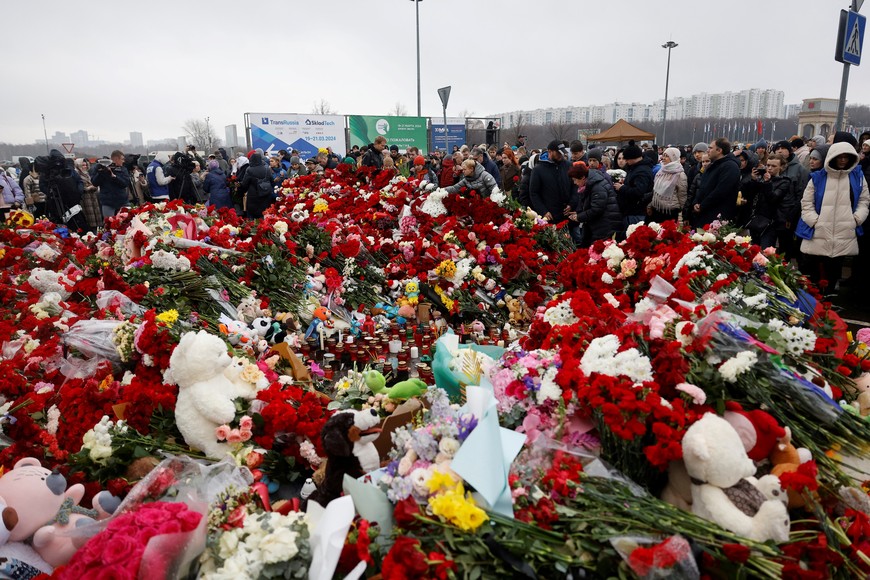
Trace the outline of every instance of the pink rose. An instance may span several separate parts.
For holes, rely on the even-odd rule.
[[[233,429],[229,434],[226,439],[229,443],[233,443],[233,444],[237,443],[242,442],[242,437],[238,429]]]
[[[175,519],[164,521],[158,529],[158,530],[156,535],[171,534],[178,533],[182,531],[182,526],[179,520]]]
[[[217,427],[215,433],[216,433],[216,437],[218,441],[222,441],[227,440],[230,434],[230,428],[226,425],[222,425]]]
[[[252,435],[252,431],[249,429],[244,429],[244,428],[239,430],[239,432],[242,441],[247,441],[251,439]]]
[[[95,580],[127,580],[125,579],[135,580],[138,576],[138,566],[141,560],[141,557],[134,560],[128,557],[127,566],[123,565],[104,566],[92,571],[92,573],[88,575]]]
[[[179,514],[178,517],[182,525],[182,529],[185,531],[190,531],[196,528],[199,524],[203,517],[200,513],[188,510]]]
[[[244,430],[251,430],[253,426],[253,422],[250,416],[244,415],[240,420],[240,428]]]
[[[119,534],[113,530],[112,539],[104,544],[101,560],[103,564],[107,566],[129,562],[129,556],[137,547],[137,543],[131,536]]]

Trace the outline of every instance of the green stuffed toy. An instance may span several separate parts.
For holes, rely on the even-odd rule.
[[[388,389],[386,387],[386,380],[382,373],[376,370],[369,370],[364,375],[365,383],[374,394],[383,394],[393,400],[406,400],[421,395],[426,391],[428,387],[425,382],[415,378],[397,383]]]

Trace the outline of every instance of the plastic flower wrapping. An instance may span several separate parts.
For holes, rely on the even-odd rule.
[[[870,461],[870,349],[865,329],[855,335],[798,271],[725,224],[688,232],[673,222],[631,226],[624,240],[604,240],[574,252],[566,229],[548,224],[507,196],[480,198],[474,190],[451,194],[399,176],[341,165],[333,171],[285,180],[262,221],[174,202],[124,209],[97,234],[70,233],[45,221],[0,227],[0,389],[2,554],[19,577],[136,577],[171,578],[374,577],[392,578],[637,576],[858,577],[870,573]],[[338,497],[319,503],[328,488]]]

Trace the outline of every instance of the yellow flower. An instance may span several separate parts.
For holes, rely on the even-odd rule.
[[[465,493],[463,485],[459,482],[453,489],[429,498],[428,502],[433,514],[444,519],[449,523],[465,531],[474,531],[489,518],[484,511],[476,505],[470,495]]]
[[[436,470],[434,470],[428,482],[428,486],[430,493],[434,493],[444,489],[453,488],[458,483],[449,472],[443,472]]]
[[[174,236],[178,238],[180,238],[184,237],[184,233],[182,229],[178,229],[174,232]]]
[[[172,326],[177,320],[179,316],[178,311],[174,309],[170,309],[156,316],[156,320],[164,323],[169,326]]]
[[[328,202],[322,199],[316,200],[312,209],[312,213],[320,213],[328,211],[329,207],[328,206]]]
[[[453,278],[456,273],[456,266],[453,261],[448,259],[441,262],[436,268],[436,273],[441,276],[445,278]]]

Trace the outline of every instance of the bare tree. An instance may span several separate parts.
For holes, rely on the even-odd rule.
[[[388,115],[395,116],[407,116],[407,109],[402,103],[397,101],[389,111],[388,110]]]
[[[518,142],[519,138],[519,135],[524,135],[527,127],[526,119],[522,113],[519,113],[516,119],[513,127],[511,128],[510,133],[514,142]]]
[[[195,145],[199,151],[207,152],[211,152],[217,149],[221,143],[214,128],[211,124],[209,118],[203,119],[188,119],[182,127],[188,137],[189,143]]]
[[[553,139],[561,141],[569,138],[571,125],[572,124],[564,122],[561,118],[548,124],[547,123],[547,128],[552,136]]]
[[[318,101],[320,102],[315,102],[312,109],[312,113],[315,114],[326,115],[335,114],[335,112],[328,101],[322,98]]]
[[[466,108],[459,112],[458,116],[461,118],[466,119],[474,116],[475,112]]]

